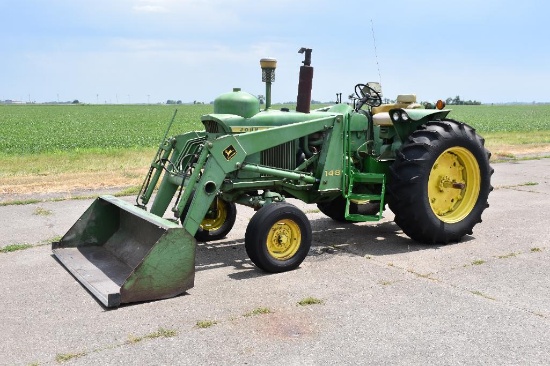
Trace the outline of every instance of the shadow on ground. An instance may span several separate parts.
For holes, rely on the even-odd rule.
[[[308,256],[339,255],[355,255],[365,257],[391,255],[426,250],[439,249],[439,245],[429,245],[417,243],[404,235],[398,226],[392,222],[364,223],[356,224],[335,222],[327,217],[311,220],[313,234],[312,239],[312,245]],[[196,271],[200,272],[214,268],[233,267],[236,271],[228,275],[231,278],[239,280],[269,275],[253,265],[246,253],[243,236],[242,238],[205,243],[198,243],[196,258]],[[470,241],[472,237],[465,237],[462,241]]]

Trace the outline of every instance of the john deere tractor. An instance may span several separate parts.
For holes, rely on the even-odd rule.
[[[417,103],[415,95],[399,95],[395,103],[383,105],[380,84],[372,83],[354,85],[356,97],[353,105],[343,104],[312,110],[310,106],[313,74],[310,49],[303,48],[299,51],[305,56],[300,70],[296,110],[271,108],[271,86],[275,79],[276,59],[261,59],[262,79],[266,84],[266,101],[264,110],[256,97],[239,89],[220,95],[215,101],[213,113],[200,117],[205,130],[165,136],[154,158],[134,205],[111,196],[100,196],[59,242],[53,244],[53,252],[69,271],[107,307],[132,302],[173,297],[193,287],[196,241],[214,241],[225,237],[233,227],[237,214],[237,204],[251,207],[256,210],[246,229],[244,244],[250,260],[265,272],[281,272],[297,268],[309,253],[312,237],[310,223],[303,212],[286,200],[290,198],[317,205],[321,212],[336,221],[359,222],[380,220],[387,205],[395,215],[395,223],[413,240],[424,243],[446,243],[458,241],[470,234],[487,206],[492,170],[489,164],[490,153],[484,148],[484,140],[467,124],[448,118],[449,112],[440,100],[435,109],[428,109]]]

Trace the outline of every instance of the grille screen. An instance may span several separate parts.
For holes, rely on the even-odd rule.
[[[206,132],[209,133],[219,133],[221,132],[219,126],[217,122],[213,121],[204,121],[203,123],[205,127]]]
[[[285,143],[264,151],[261,154],[261,164],[267,166],[279,168],[289,170],[294,170],[296,167],[296,150],[295,146],[294,141],[290,141],[292,142]]]

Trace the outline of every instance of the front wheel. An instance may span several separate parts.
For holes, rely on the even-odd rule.
[[[286,203],[274,203],[265,206],[255,213],[248,225],[245,235],[245,249],[252,262],[261,269],[267,272],[277,273],[291,270],[297,268],[308,254],[311,244],[311,227],[309,221],[304,213],[293,205]]]
[[[488,196],[492,188],[490,181],[493,170],[489,163],[490,154],[484,147],[484,140],[476,134],[474,129],[466,124],[451,120],[430,122],[418,130],[414,131],[398,152],[396,160],[390,168],[390,179],[388,185],[389,208],[395,213],[395,222],[408,236],[417,241],[427,243],[446,243],[459,240],[464,236],[472,233],[473,227],[481,221],[481,215],[488,206]]]
[[[218,240],[224,238],[231,230],[235,224],[237,211],[235,203],[223,200],[219,197],[216,197],[210,207],[205,217],[201,223],[195,235],[195,237],[198,241],[205,242]],[[187,213],[193,198],[194,193],[193,193],[183,211],[181,219],[182,224]]]

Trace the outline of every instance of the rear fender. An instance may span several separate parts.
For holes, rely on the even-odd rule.
[[[450,112],[450,110],[415,109],[410,109],[396,108],[389,111],[390,118],[391,118],[397,134],[399,138],[402,142],[405,142],[413,131],[417,130],[420,126],[430,121],[441,120],[445,118]],[[399,113],[400,117],[396,119],[394,118],[395,112]],[[408,116],[408,119],[402,119],[403,114],[404,115]]]

